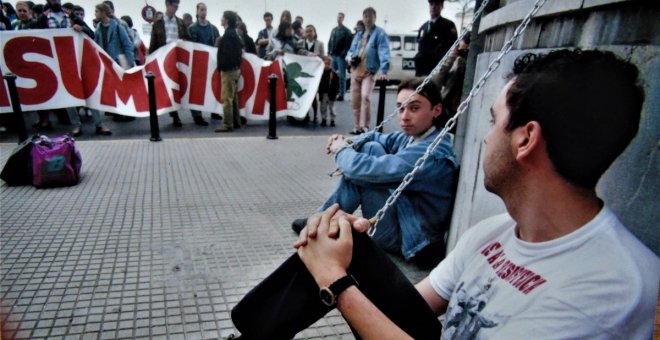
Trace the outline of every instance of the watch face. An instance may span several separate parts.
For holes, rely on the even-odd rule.
[[[320,289],[319,294],[321,300],[325,305],[329,306],[333,306],[335,303],[335,297],[331,290],[330,289],[326,287]]]

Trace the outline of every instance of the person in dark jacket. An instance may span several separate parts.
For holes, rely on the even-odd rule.
[[[323,59],[325,66],[321,79],[318,92],[320,102],[321,122],[320,126],[323,127],[327,126],[328,112],[330,117],[330,126],[334,128],[336,113],[335,115],[334,105],[338,95],[340,87],[339,83],[340,79],[336,73],[331,67],[331,58],[328,56],[324,56]]]
[[[442,17],[440,13],[443,7],[444,0],[428,0],[431,19],[423,24],[418,31],[418,52],[415,58],[416,76],[423,76],[428,75],[447,52],[457,38],[457,31],[454,23],[451,21]]]
[[[344,13],[340,12],[337,16],[337,26],[332,30],[328,45],[328,53],[332,58],[332,69],[339,75],[340,81],[340,89],[338,101],[343,101],[343,97],[346,90],[346,75],[347,65],[346,56],[351,44],[353,37],[352,33],[347,27],[343,25],[344,17]]]
[[[256,46],[254,41],[248,34],[247,28],[244,22],[238,22],[237,25],[236,29],[239,36],[242,40],[244,45],[244,49],[245,53],[257,54],[257,51]]]
[[[232,11],[225,11],[220,22],[225,29],[225,32],[218,44],[217,67],[221,75],[221,82],[222,88],[221,92],[223,112],[224,112],[223,126],[216,129],[215,132],[230,132],[241,127],[239,107],[238,87],[238,83],[240,76],[240,67],[242,60],[242,53],[243,43],[236,30],[237,19],[238,17],[236,13]]]
[[[179,5],[179,0],[165,0],[166,10],[162,18],[157,20],[152,27],[150,44],[149,49],[149,54],[153,53],[159,48],[178,39],[189,41],[191,41],[191,38],[187,28],[184,23],[183,20],[175,15]],[[208,126],[208,122],[203,119],[200,111],[191,111],[195,124],[202,126]],[[182,127],[182,123],[177,111],[174,111],[169,114],[173,119],[173,127]],[[166,26],[176,26],[176,36],[167,34]]]
[[[216,41],[220,38],[220,36],[218,28],[207,20],[207,15],[208,11],[205,3],[201,2],[196,5],[196,15],[197,21],[188,27],[188,31],[191,38],[191,41],[209,46],[215,46]],[[191,110],[192,115],[202,117],[202,112],[198,110]],[[221,116],[216,113],[211,113],[211,119],[220,120]],[[205,123],[199,124],[204,126],[209,125]]]

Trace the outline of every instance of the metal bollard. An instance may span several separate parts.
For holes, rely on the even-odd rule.
[[[17,77],[11,73],[7,73],[2,77],[6,80],[8,87],[9,93],[12,106],[15,125],[18,133],[19,144],[24,141],[28,139],[28,135],[21,107],[20,101],[17,90],[15,81]]]
[[[384,117],[385,97],[386,93],[386,89],[388,81],[386,80],[378,80],[376,85],[379,85],[379,99],[378,104],[377,117],[376,126],[380,126],[383,121]],[[381,127],[377,129],[377,131],[382,133],[382,127]]]
[[[270,105],[269,116],[269,127],[267,139],[278,139],[276,132],[276,111],[277,107],[276,98],[276,83],[278,78],[274,73],[269,76],[270,102],[269,107]]]
[[[154,80],[155,76],[152,72],[148,72],[145,76],[147,80],[148,84],[149,106],[150,114],[150,124],[151,134],[150,141],[155,142],[162,141],[159,132],[159,128],[157,112],[156,99]]]

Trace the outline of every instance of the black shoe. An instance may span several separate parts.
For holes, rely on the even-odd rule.
[[[335,121],[333,120],[331,120],[330,125],[330,127],[335,127]]]
[[[99,126],[97,126],[96,129],[95,133],[98,135],[102,135],[107,136],[112,135],[112,131],[107,128]]]
[[[359,135],[365,132],[361,129],[357,129],[357,128],[349,132],[352,135]]]
[[[234,124],[233,127],[235,129],[240,129],[241,127],[241,125],[239,124]]]
[[[82,129],[80,127],[76,127],[69,133],[74,137],[78,137],[82,135],[83,133]]]
[[[208,122],[201,117],[194,117],[194,121],[196,125],[203,126],[208,126],[209,124]]]
[[[321,127],[325,127],[327,126],[327,122],[326,119],[322,119],[321,123],[320,124]]]
[[[177,118],[176,118],[174,119],[173,120],[173,126],[179,128],[183,126],[181,120]]]
[[[293,231],[297,234],[300,234],[301,230],[306,226],[307,222],[307,218],[301,218],[293,221],[291,226]]]
[[[344,97],[342,96],[338,96],[336,100],[337,101],[341,101],[339,102],[344,101]]]
[[[240,116],[240,121],[241,125],[243,125],[247,124],[247,118],[246,118],[242,116]]]
[[[222,116],[221,115],[216,113],[212,113],[211,115],[211,119],[216,120],[222,120]]]

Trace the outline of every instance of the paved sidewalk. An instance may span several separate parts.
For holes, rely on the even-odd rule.
[[[290,228],[291,221],[315,210],[337,181],[326,174],[333,169],[332,158],[324,154],[325,136],[300,137],[283,137],[275,141],[259,137],[191,139],[167,139],[161,143],[133,140],[78,142],[84,161],[81,183],[75,187],[41,190],[29,186],[9,187],[0,183],[0,318],[3,339],[50,338],[87,339],[147,338],[162,339],[219,339],[235,332],[230,317],[231,308],[254,286],[291,254],[294,235]],[[310,328],[298,334],[297,338],[328,339],[354,338],[338,312],[333,311]],[[397,261],[414,282],[427,273]],[[3,165],[14,144],[0,144],[0,158]]]

